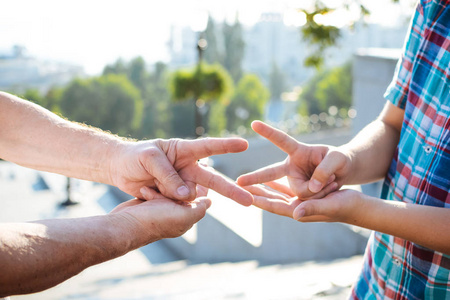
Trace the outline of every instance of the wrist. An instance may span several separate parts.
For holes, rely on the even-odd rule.
[[[337,148],[338,151],[345,157],[346,165],[343,169],[347,170],[344,172],[347,174],[343,174],[342,178],[344,178],[344,182],[341,183],[344,185],[349,185],[354,184],[354,180],[352,174],[355,174],[354,168],[356,157],[355,153],[347,144]]]
[[[140,233],[134,221],[130,218],[121,213],[111,213],[102,217],[106,218],[104,221],[106,226],[109,226],[109,230],[108,234],[110,238],[111,244],[109,246],[111,251],[109,254],[111,258],[115,258],[123,255],[144,245],[145,245],[142,238]]]
[[[139,248],[153,242],[160,240],[161,236],[155,230],[156,226],[147,227],[135,217],[125,209],[115,213],[114,212],[107,215],[108,221],[113,228],[114,226],[113,236],[116,251],[122,255],[128,252]]]
[[[112,183],[112,176],[111,163],[115,158],[118,150],[124,142],[120,137],[103,131],[97,128],[71,122],[66,122],[67,127],[71,129],[74,137],[71,141],[70,151],[69,155],[73,158],[65,168],[68,171],[77,170],[73,172],[66,172],[68,176],[108,184]]]
[[[130,145],[135,142],[118,139],[110,145],[108,153],[105,156],[105,166],[104,170],[108,170],[104,173],[106,173],[105,183],[115,186],[120,186],[120,177],[121,161],[126,154],[130,146]]]
[[[377,203],[377,199],[364,194],[359,192],[355,192],[356,196],[353,200],[354,204],[349,214],[345,223],[361,227],[367,228],[367,223],[370,222],[371,215],[376,208]]]

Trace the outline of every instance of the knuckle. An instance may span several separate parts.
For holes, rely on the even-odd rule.
[[[213,155],[213,151],[212,150],[208,144],[209,143],[205,144],[204,150],[206,154],[207,157],[208,155],[208,157]]]
[[[316,168],[315,173],[317,179],[322,180],[328,179],[328,178],[331,174],[329,173],[331,173],[326,166],[322,165],[320,165]]]
[[[214,190],[216,189],[216,183],[215,178],[212,174],[208,179],[207,183],[207,187]]]
[[[145,154],[150,157],[153,158],[155,158],[160,155],[160,150],[156,147],[150,147],[146,149]]]
[[[163,178],[163,182],[167,184],[168,183],[177,183],[181,180],[178,173],[174,172],[169,172],[165,174]]]

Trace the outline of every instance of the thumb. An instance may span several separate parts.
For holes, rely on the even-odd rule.
[[[299,221],[325,221],[329,220],[328,216],[330,215],[332,209],[329,202],[324,199],[316,199],[312,200],[308,200],[304,201],[294,209],[292,218]]]
[[[201,205],[201,206],[205,208],[204,209],[205,211],[210,208],[210,207],[212,203],[211,199],[207,197],[200,197],[196,199],[196,202]]]
[[[182,200],[189,200],[194,198],[194,193],[182,179],[167,158],[162,152],[157,152],[152,159],[155,164],[148,166],[151,171],[151,175],[155,178],[155,182],[160,192],[165,196],[173,199]],[[149,165],[153,162],[148,162]]]
[[[345,162],[344,157],[340,155],[336,155],[332,153],[333,154],[327,154],[317,167],[315,169],[308,183],[308,187],[311,192],[316,193],[320,192],[323,188],[333,181],[335,180],[337,171],[344,166]]]
[[[191,209],[189,214],[190,214],[191,221],[190,219],[191,224],[196,223],[202,219],[205,215],[206,214],[206,210],[210,207],[212,203],[211,199],[210,199],[206,197],[200,197],[193,201],[194,202],[189,202],[189,206]]]

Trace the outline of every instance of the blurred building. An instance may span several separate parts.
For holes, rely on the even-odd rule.
[[[170,56],[170,66],[176,69],[182,67],[188,67],[194,65],[197,61],[198,57],[197,48],[198,34],[188,27],[181,27],[172,25],[171,29],[170,38],[168,45]]]
[[[242,66],[245,72],[256,73],[267,85],[274,62],[281,69],[284,75],[287,91],[302,84],[310,78],[315,72],[315,68],[308,68],[303,65],[304,59],[310,54],[311,48],[301,37],[300,27],[285,25],[283,13],[263,13],[257,23],[250,27],[244,27],[245,55]],[[327,50],[325,64],[330,67],[340,65],[351,59],[356,50],[360,48],[402,48],[408,25],[406,21],[390,27],[377,24],[356,23],[353,27],[345,27],[341,29],[341,37],[336,46]],[[196,43],[198,36],[190,27],[173,27],[169,44],[171,59],[170,63],[173,68],[185,66],[191,66],[197,62]],[[221,25],[217,24],[217,33],[221,32]],[[222,42],[218,35],[218,43]]]
[[[285,25],[282,14],[278,13],[266,13],[261,15],[260,19],[256,24],[245,31],[244,39],[246,44],[245,55],[243,63],[243,67],[245,71],[258,74],[264,81],[268,82],[271,70],[274,63],[282,70],[288,87],[292,87],[307,80],[313,73],[312,69],[303,66],[303,61],[307,54],[307,45],[301,39],[301,35],[298,27]]]
[[[327,52],[327,64],[331,66],[341,65],[347,61],[361,48],[374,48],[399,49],[403,46],[408,27],[408,22],[400,22],[395,26],[384,26],[377,24],[356,23],[354,28],[346,28],[341,32],[342,36],[336,47],[330,48]]]
[[[6,90],[18,92],[30,88],[34,88],[44,92],[53,86],[65,84],[75,77],[84,76],[83,68],[79,66],[53,61],[39,59],[28,55],[24,47],[17,45],[8,50],[0,51],[0,90]]]

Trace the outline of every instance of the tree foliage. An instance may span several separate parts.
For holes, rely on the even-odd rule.
[[[173,117],[171,113],[172,106],[171,108],[170,94],[167,87],[170,74],[167,65],[161,62],[159,62],[154,65],[153,72],[150,73],[148,77],[147,94],[144,100],[144,114],[140,137],[155,138],[167,138],[175,136],[176,138],[176,133],[174,133],[171,124]]]
[[[39,105],[48,109],[49,109],[49,105],[47,100],[41,93],[38,89],[27,89],[23,95],[22,96],[23,98]]]
[[[319,101],[320,102],[325,104],[325,107],[335,106],[338,108],[343,108],[347,110],[351,107],[352,93],[352,76],[351,63],[344,64],[345,65],[331,69],[327,74],[324,79],[319,82],[317,87],[316,96]]]
[[[209,16],[207,26],[204,32],[204,37],[207,42],[207,46],[204,52],[204,56],[205,62],[211,64],[218,63],[222,64],[223,60],[223,56],[219,48],[216,24],[211,16]]]
[[[128,72],[128,68],[127,64],[123,59],[119,58],[120,59],[117,59],[115,63],[110,65],[105,66],[103,70],[103,75],[114,74],[127,74]]]
[[[119,58],[114,64],[104,67],[103,75],[112,74],[117,74],[126,76],[129,80],[140,92],[143,104],[142,115],[142,126],[135,132],[135,136],[139,138],[166,138],[173,135],[171,124],[171,116],[168,112],[170,104],[170,97],[167,88],[168,73],[167,66],[163,63],[159,62],[154,65],[153,72],[149,71],[146,63],[142,57],[137,57],[127,62]]]
[[[207,131],[209,136],[220,136],[227,127],[226,109],[228,105],[226,103],[218,102],[212,102],[210,106],[208,113]]]
[[[269,87],[271,94],[273,100],[279,100],[281,96],[281,95],[286,89],[286,85],[285,76],[276,63],[277,62],[273,62],[272,67],[270,74],[269,80]]]
[[[208,18],[208,23],[206,28],[202,35],[207,40],[207,46],[204,52],[204,58],[206,62],[210,64],[217,63],[221,64],[226,69],[233,79],[234,83],[237,83],[243,74],[242,63],[245,53],[245,43],[243,35],[243,29],[236,15],[236,18],[233,24],[229,24],[225,21],[220,25],[218,27],[211,16]]]
[[[60,109],[59,104],[63,88],[59,87],[53,87],[48,90],[46,94],[42,94],[38,89],[31,88],[26,90],[21,96],[21,97],[37,104],[51,111],[56,113],[60,113]]]
[[[233,83],[229,74],[223,67],[218,64],[208,65],[210,64],[202,63],[192,69],[183,69],[175,71],[170,82],[170,89],[172,97],[175,101],[180,101],[191,99],[198,99],[200,98],[205,101],[218,100],[222,101],[228,99],[233,90]]]
[[[323,66],[324,62],[324,53],[327,48],[336,44],[341,34],[340,29],[336,26],[319,23],[317,20],[317,16],[324,16],[333,12],[338,9],[350,10],[356,7],[359,11],[359,14],[361,18],[370,14],[370,11],[363,5],[361,0],[345,0],[340,2],[333,7],[325,4],[320,0],[315,0],[314,5],[309,9],[298,9],[306,15],[306,23],[301,29],[302,38],[310,43],[311,47],[311,54],[306,58],[304,63],[307,66],[319,68]],[[399,0],[394,0],[392,1],[396,2]]]
[[[143,97],[145,97],[149,73],[146,70],[146,65],[145,60],[141,57],[136,57],[128,63],[119,58],[114,64],[106,66],[103,71],[103,75],[114,74],[122,74],[126,76],[134,85],[134,86],[140,90]]]
[[[252,74],[247,74],[242,77],[237,86],[236,91],[230,103],[226,109],[227,123],[227,130],[232,131],[236,131],[240,125],[249,128],[252,121],[256,119],[260,119],[263,117],[265,105],[269,99],[270,93],[257,76]]]
[[[170,123],[168,123],[164,126],[170,126],[173,128],[172,131],[173,137],[184,138],[190,138],[194,137],[195,129],[195,107],[192,101],[178,101],[176,102],[172,102],[170,106],[170,110],[173,117],[170,119]]]
[[[133,134],[141,125],[143,103],[138,89],[124,75],[110,74],[108,75],[86,79],[77,79],[71,82],[63,92],[60,105],[62,114],[72,120],[84,123],[125,136]]]
[[[343,109],[348,110],[352,104],[352,80],[351,63],[344,64],[345,65],[321,72],[312,78],[305,86],[300,96],[300,114],[305,115],[319,114],[322,112],[326,112],[330,106],[334,106],[339,109]]]
[[[208,102],[215,100],[221,102],[226,102],[232,93],[233,89],[233,82],[229,74],[223,67],[218,64],[209,65],[205,63],[201,63],[192,69],[183,69],[175,71],[170,81],[170,90],[172,97],[175,101],[181,101],[192,100],[193,114],[194,121],[190,127],[195,124],[191,136],[198,136],[203,134],[197,132],[197,128],[203,128],[205,134],[209,128],[209,118],[211,105]],[[200,100],[205,102],[200,108]],[[213,127],[216,132],[220,130],[220,128]],[[204,118],[207,122],[202,122]],[[184,110],[188,109],[184,106]],[[181,121],[175,120],[179,123]]]
[[[236,84],[240,80],[243,74],[242,66],[242,62],[244,57],[245,51],[245,42],[243,38],[243,31],[242,26],[239,21],[237,17],[233,25],[230,25],[225,22],[223,24],[224,53],[223,58],[223,66],[227,69]]]

